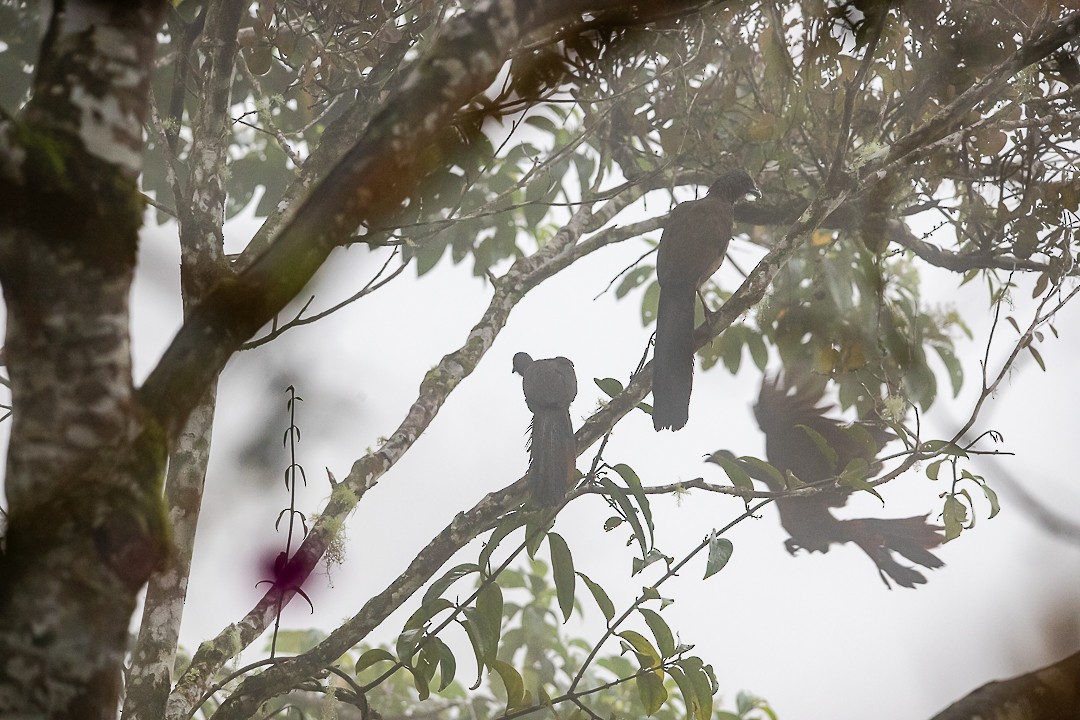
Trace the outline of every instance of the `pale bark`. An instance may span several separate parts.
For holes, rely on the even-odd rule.
[[[164,435],[140,413],[132,389],[128,303],[142,210],[137,190],[148,89],[161,3],[70,2],[57,5],[42,46],[31,100],[19,116],[0,126],[0,197],[0,272],[7,312],[6,363],[10,373],[13,413],[5,483],[8,502],[7,550],[0,564],[0,716],[114,719],[128,626],[136,595],[163,555],[166,531],[159,491],[165,451]]]

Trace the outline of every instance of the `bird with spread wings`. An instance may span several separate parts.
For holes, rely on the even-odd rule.
[[[818,483],[838,476],[854,462],[865,461],[867,475],[880,473],[881,465],[877,458],[885,444],[896,437],[892,433],[876,425],[865,423],[846,424],[825,414],[832,408],[822,404],[824,384],[804,375],[796,385],[777,376],[764,378],[754,414],[766,439],[766,459],[783,476],[791,474],[806,484]],[[825,553],[834,544],[854,543],[875,563],[887,587],[890,579],[903,587],[912,588],[927,581],[921,572],[897,561],[896,555],[927,569],[940,568],[945,564],[930,551],[944,543],[943,528],[928,522],[926,515],[903,518],[872,518],[838,519],[831,511],[846,504],[850,492],[838,487],[814,495],[779,498],[775,501],[782,525],[791,537],[784,544],[792,555],[799,549]],[[763,472],[761,468],[743,463],[746,472],[775,492],[786,490],[779,476]],[[719,451],[709,458],[715,462],[718,454],[733,457],[725,451]]]

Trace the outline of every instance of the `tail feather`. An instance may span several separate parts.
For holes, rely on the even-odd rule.
[[[929,550],[943,544],[944,538],[941,527],[928,523],[926,515],[913,517],[886,519],[870,518],[842,521],[847,527],[847,533],[877,565],[884,581],[888,584],[887,576],[903,587],[914,588],[916,584],[926,583],[926,578],[916,569],[901,565],[893,557],[892,553],[896,553],[917,565],[930,569],[940,568],[945,564]]]
[[[543,408],[534,413],[530,443],[530,464],[528,472],[530,495],[539,506],[553,507],[562,502],[571,485],[576,467],[576,449],[570,415],[567,411],[554,408]]]
[[[653,422],[655,430],[666,429],[679,430],[686,425],[692,386],[694,356],[693,339],[695,289],[691,286],[671,286],[661,290],[658,304],[656,336],[653,369]]]

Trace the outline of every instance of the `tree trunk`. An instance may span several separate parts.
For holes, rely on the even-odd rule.
[[[117,2],[57,2],[42,44],[31,99],[19,116],[0,125],[6,160],[0,171],[0,272],[7,312],[5,355],[12,387],[12,432],[7,464],[8,523],[5,554],[0,562],[0,716],[115,718],[129,620],[139,591],[164,554],[166,528],[159,492],[166,440],[156,425],[141,418],[132,389],[128,302],[143,207],[137,188],[150,73],[162,4]]]

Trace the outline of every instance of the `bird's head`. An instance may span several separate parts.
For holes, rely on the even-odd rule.
[[[533,359],[527,352],[519,352],[514,355],[512,362],[512,372],[524,375],[525,370],[532,364]]]
[[[760,198],[761,194],[755,182],[746,170],[738,168],[721,175],[710,187],[707,193],[711,196],[718,197],[733,202],[750,195]]]

